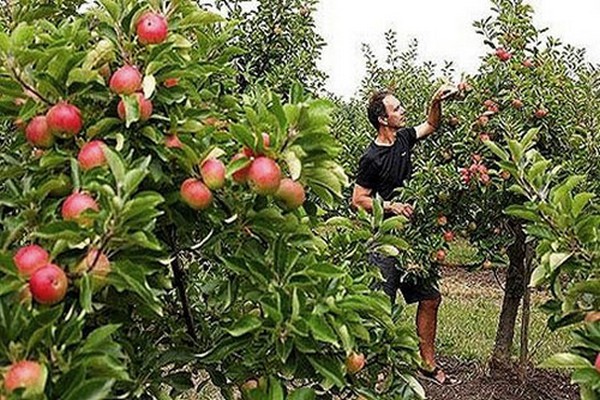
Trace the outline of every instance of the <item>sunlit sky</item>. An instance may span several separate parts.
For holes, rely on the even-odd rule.
[[[318,66],[329,75],[326,90],[347,98],[354,94],[365,71],[364,61],[361,51],[361,43],[368,43],[381,58],[385,55],[384,32],[390,29],[397,31],[399,49],[404,50],[412,38],[419,40],[420,60],[430,60],[440,65],[444,60],[453,61],[457,72],[475,72],[479,63],[479,57],[490,48],[483,45],[481,37],[475,33],[472,22],[490,15],[492,3],[487,0],[371,0],[367,1],[347,0],[321,0],[315,16],[318,30],[327,43]],[[534,22],[538,28],[548,27],[550,35],[561,38],[564,43],[587,48],[589,62],[600,63],[600,0],[528,0],[535,10]]]

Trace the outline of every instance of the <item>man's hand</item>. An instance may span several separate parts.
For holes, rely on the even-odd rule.
[[[402,215],[408,218],[411,218],[413,213],[413,208],[410,204],[391,202],[385,205],[385,211],[390,212],[396,215]]]
[[[443,84],[436,92],[432,98],[432,102],[441,102],[452,98],[458,94],[459,92],[458,87],[454,85],[447,84]]]

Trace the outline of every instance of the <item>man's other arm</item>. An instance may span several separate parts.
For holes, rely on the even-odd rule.
[[[370,212],[372,211],[373,206],[372,189],[365,188],[357,184],[355,184],[352,197],[352,206],[355,208],[362,208]],[[408,204],[397,203],[395,202],[383,201],[383,207],[385,212],[392,213],[396,215],[403,215],[408,218],[410,218],[413,212],[413,208]]]

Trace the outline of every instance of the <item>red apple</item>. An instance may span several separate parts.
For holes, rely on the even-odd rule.
[[[455,235],[453,231],[445,231],[443,235],[443,237],[446,242],[450,242],[454,240],[455,239]]]
[[[441,226],[443,226],[447,224],[447,217],[443,215],[439,215],[437,218],[437,224]]]
[[[587,323],[594,323],[600,321],[600,311],[591,311],[586,313],[584,320]]]
[[[251,165],[250,164],[245,167],[238,170],[232,174],[232,177],[235,182],[242,184],[247,182],[248,177],[248,173]],[[232,162],[243,158],[245,159],[249,159],[249,157],[242,153],[237,153],[239,154],[234,155],[232,159]]]
[[[18,389],[24,389],[31,395],[39,395],[43,393],[46,382],[47,374],[45,367],[37,362],[24,360],[12,364],[4,375],[4,385],[7,392],[11,393]]]
[[[165,137],[165,146],[168,148],[181,148],[183,147],[182,143],[178,137],[177,135],[173,134],[174,135],[169,135]]]
[[[94,199],[87,194],[79,192],[75,192],[70,195],[63,203],[61,210],[61,215],[64,220],[77,222],[83,225],[89,225],[92,221],[88,218],[83,218],[81,215],[84,211],[89,210],[99,211],[98,205]]]
[[[509,180],[511,176],[510,172],[506,171],[507,170],[502,170],[500,173],[500,177],[504,180]]]
[[[226,168],[223,162],[218,159],[214,158],[210,158],[203,162],[200,168],[200,172],[203,180],[206,186],[210,189],[214,190],[222,188],[225,184]]]
[[[598,353],[596,358],[594,366],[597,371],[600,372],[600,353]]]
[[[278,189],[281,179],[281,172],[279,167],[275,161],[267,157],[261,156],[253,161],[248,172],[248,181],[251,188],[257,193],[261,195],[265,195],[274,194]]]
[[[502,61],[504,62],[510,60],[510,59],[512,56],[512,54],[504,49],[505,48],[498,48],[495,53],[498,58]]]
[[[457,86],[458,90],[461,92],[468,92],[472,90],[472,86],[467,82],[465,81],[461,81]]]
[[[484,142],[490,140],[490,137],[488,133],[480,133],[479,137],[482,142]]]
[[[520,109],[522,108],[524,104],[523,103],[520,99],[513,99],[511,103],[512,107],[516,109]]]
[[[24,276],[29,276],[38,269],[46,265],[49,261],[49,256],[48,252],[38,245],[33,244],[21,248],[14,254],[13,260],[20,274]]]
[[[543,108],[539,108],[539,109],[535,111],[535,117],[539,119],[541,119],[547,116],[548,112],[547,110]]]
[[[179,78],[176,78],[172,77],[170,78],[166,78],[163,83],[163,85],[167,88],[169,88],[177,86],[179,82]]]
[[[87,254],[85,258],[74,268],[73,272],[80,274],[86,272],[90,274],[92,278],[92,283],[95,289],[101,288],[106,282],[106,278],[112,269],[111,264],[107,256],[96,248],[92,248]]]
[[[524,61],[523,59],[522,65],[527,68],[531,68],[534,67],[534,63],[533,60],[529,59],[525,59]]]
[[[140,43],[145,45],[150,44],[160,44],[166,40],[168,33],[168,25],[166,20],[162,15],[152,12],[145,12],[139,19],[136,26],[136,31]]]
[[[143,93],[138,92],[134,94],[136,98],[138,104],[139,116],[139,120],[143,122],[148,120],[152,114],[153,108],[152,102],[144,97]],[[126,110],[124,101],[120,100],[117,107],[117,112],[119,116],[122,120],[126,120]]]
[[[479,179],[482,184],[487,185],[491,182],[490,176],[486,173],[482,173],[481,175],[480,173]]]
[[[29,285],[33,299],[39,303],[42,304],[52,305],[62,301],[66,294],[68,285],[67,277],[63,270],[54,264],[47,264],[41,268],[40,268],[33,273],[29,281]]]
[[[364,368],[365,364],[365,357],[363,353],[351,353],[346,359],[345,363],[347,370],[350,374],[355,374]]]
[[[306,197],[304,188],[300,183],[288,178],[281,179],[281,181],[277,190],[273,196],[282,201],[286,208],[291,209],[295,209],[301,206],[304,202]]]
[[[81,130],[83,126],[83,122],[80,110],[76,107],[65,102],[60,102],[49,109],[46,115],[46,121],[49,129],[54,135],[65,138],[77,135]]]
[[[489,117],[485,116],[486,115],[482,115],[480,116],[479,116],[477,121],[479,126],[484,127],[489,123]]]
[[[188,178],[181,184],[180,193],[182,198],[186,204],[195,209],[201,210],[205,209],[211,205],[213,198],[211,191],[206,186],[206,185],[199,180],[194,178]]]
[[[37,116],[32,119],[27,126],[25,132],[26,138],[28,142],[33,146],[40,148],[48,148],[52,146],[55,140],[54,136],[53,136],[48,127],[47,120],[45,116]]]
[[[446,257],[446,253],[445,250],[441,249],[439,249],[436,253],[436,260],[441,263],[442,262],[444,261]]]
[[[107,162],[104,152],[104,148],[105,144],[99,140],[94,140],[85,144],[80,150],[78,156],[78,160],[80,167],[84,170],[88,170],[97,167],[105,165]]]
[[[109,84],[110,89],[115,93],[124,95],[133,93],[140,90],[142,82],[142,76],[136,67],[129,65],[125,65],[114,72],[110,79]]]

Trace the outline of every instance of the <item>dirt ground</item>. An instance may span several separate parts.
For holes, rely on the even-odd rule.
[[[461,362],[456,359],[447,357],[440,360],[444,370],[461,382],[454,386],[440,386],[421,379],[429,400],[574,400],[579,399],[578,388],[569,384],[569,377],[564,374],[542,370],[530,370],[525,381],[521,383],[515,373],[507,372],[491,375],[487,369],[474,362]]]
[[[445,371],[458,379],[460,383],[454,386],[440,386],[426,380],[420,379],[426,391],[428,400],[574,400],[579,399],[579,391],[576,385],[571,385],[568,374],[532,368],[527,371],[526,378],[522,382],[514,371],[503,371],[492,375],[487,367],[476,361],[463,361],[454,357],[440,357],[440,364]],[[504,277],[500,275],[494,276],[493,271],[482,271],[471,273],[459,268],[446,267],[442,272],[442,292],[446,293],[460,291],[461,296],[480,296],[484,293],[500,300],[502,295],[499,283],[503,284]],[[533,296],[543,296],[543,293],[534,293]]]

